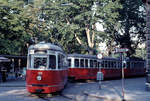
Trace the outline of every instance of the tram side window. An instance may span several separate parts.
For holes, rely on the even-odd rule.
[[[54,55],[50,55],[49,58],[49,69],[56,69],[56,56]]]
[[[94,67],[93,66],[93,60],[90,60],[90,68]]]
[[[84,59],[80,59],[80,67],[84,67]]]
[[[27,62],[27,66],[28,68],[32,68],[34,67],[30,64],[32,64],[31,59],[31,55],[29,55],[29,60]],[[14,67],[14,64],[12,64],[11,67]]]
[[[113,65],[116,70],[116,62],[114,60]]]
[[[113,61],[110,61],[110,67],[108,67],[113,69],[114,68],[113,65]]]
[[[107,70],[108,66],[108,61],[104,61],[105,67]]]
[[[58,57],[58,69],[64,68],[63,67],[63,59],[61,58],[63,58],[61,54],[59,54]]]
[[[134,66],[134,62],[132,62],[131,67],[133,70]]]
[[[94,60],[94,68],[97,68],[97,60]]]
[[[75,59],[75,67],[79,67],[79,59]]]
[[[127,62],[127,68],[130,68],[130,62]]]
[[[108,61],[108,69],[111,68],[111,61]]]
[[[47,58],[45,57],[34,57],[34,68],[37,69],[39,68],[42,69],[46,68],[47,64]]]
[[[101,68],[104,68],[104,61],[101,62],[101,67],[99,66]],[[99,64],[100,66],[100,63]]]
[[[85,59],[85,67],[88,68],[88,59]]]
[[[68,64],[70,68],[71,66],[71,59],[68,59]]]

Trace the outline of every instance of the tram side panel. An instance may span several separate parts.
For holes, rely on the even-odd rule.
[[[42,93],[49,93],[53,92],[58,91],[64,88],[65,83],[66,85],[67,79],[67,70],[62,70],[56,71],[58,70],[54,71],[56,70],[52,71],[47,71],[31,70],[27,70],[27,77],[26,81],[27,83],[27,88],[29,92],[33,93],[42,91]],[[38,78],[38,76],[41,76],[41,78]],[[42,79],[40,80],[37,79]]]
[[[131,77],[140,76],[144,76],[145,74],[145,61],[134,61],[130,60],[132,61],[127,62],[127,68],[125,70],[125,77]]]
[[[69,64],[69,69],[68,73],[69,72],[68,74],[69,78],[74,78],[75,80],[82,79],[96,79],[96,76],[99,69],[98,70],[98,66],[97,59],[95,58],[89,57],[91,58],[87,58],[86,55],[81,55],[81,57],[70,57],[68,58]],[[77,55],[80,56],[80,54]]]
[[[102,69],[101,70],[104,76],[104,79],[110,79],[117,78],[121,77],[121,63],[120,62],[113,59],[104,59],[102,62]]]

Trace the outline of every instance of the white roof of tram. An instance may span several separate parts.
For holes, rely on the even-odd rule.
[[[3,57],[0,56],[0,62],[10,62],[10,59]]]
[[[83,54],[79,54],[73,53],[75,54],[68,54],[68,57],[72,57],[83,58],[93,58],[98,59],[96,55],[89,55]]]
[[[56,45],[50,43],[40,42],[40,43],[33,45],[32,44],[29,48],[29,50],[33,50],[31,49],[36,50],[53,50],[58,51],[62,51],[64,50],[60,47]]]

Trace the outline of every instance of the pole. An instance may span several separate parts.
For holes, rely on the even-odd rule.
[[[123,63],[124,57],[123,53],[121,53],[121,57],[122,69],[122,101],[125,101],[124,95],[125,95],[124,89],[125,91],[124,86],[124,64]]]
[[[99,71],[101,74],[101,60],[99,60]],[[101,89],[101,80],[99,80],[99,89]]]

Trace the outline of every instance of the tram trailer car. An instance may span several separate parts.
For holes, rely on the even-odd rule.
[[[101,71],[103,74],[104,79],[110,79],[117,78],[121,78],[122,72],[122,64],[120,59],[119,58],[105,57],[103,59],[102,57],[101,63],[101,67],[102,65]],[[145,74],[145,60],[139,59],[128,59],[127,58],[126,63],[124,70],[124,73],[125,77],[129,77],[140,76],[144,76]]]
[[[101,59],[101,71],[103,74],[103,78],[106,79],[120,78],[121,76],[121,61],[117,58],[107,57],[105,57]]]
[[[96,79],[97,73],[99,70],[99,64],[98,59],[95,55],[91,55],[75,54],[69,54],[68,57],[69,67],[68,71],[68,75],[69,79],[79,80],[80,79]]]
[[[42,42],[44,43],[40,43],[33,45],[31,45],[28,50],[27,65],[26,85],[27,91],[31,93],[50,93],[62,90],[67,82],[68,75],[66,55],[65,54],[61,47],[54,45],[50,43],[46,43]]]
[[[124,73],[125,71],[125,77],[131,77],[140,76],[144,76],[146,73],[146,69],[145,65],[146,67],[145,63],[146,64],[145,60],[137,58],[138,59],[134,58],[130,58],[132,59],[127,59],[127,63],[126,66]]]

